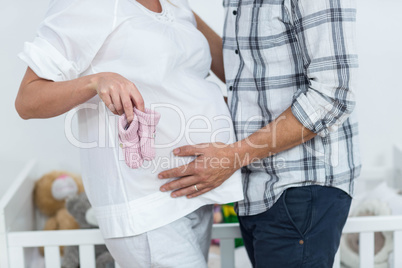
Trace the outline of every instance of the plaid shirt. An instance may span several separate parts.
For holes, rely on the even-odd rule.
[[[355,47],[355,0],[223,0],[226,14],[224,37],[224,55],[229,104],[238,140],[243,139],[268,124],[290,107],[294,115],[305,127],[318,134],[315,138],[300,145],[257,162],[242,169],[245,199],[237,205],[238,215],[254,215],[270,209],[286,188],[313,185],[334,186],[352,195],[354,179],[359,175],[361,166],[358,145],[358,125],[354,110],[355,104],[355,75],[358,62]]]

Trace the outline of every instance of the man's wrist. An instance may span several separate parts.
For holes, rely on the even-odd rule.
[[[241,159],[241,167],[246,166],[254,162],[269,156],[273,155],[274,153],[266,141],[270,139],[270,133],[263,133],[266,132],[261,130],[256,132],[248,137],[235,143],[235,150],[238,159]]]
[[[235,143],[234,144],[233,149],[234,153],[233,154],[235,158],[235,167],[239,169],[252,163],[253,162],[252,158],[252,154],[251,147],[245,140],[241,140]]]

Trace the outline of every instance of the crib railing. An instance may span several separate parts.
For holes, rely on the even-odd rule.
[[[45,257],[45,263],[46,267],[56,268],[61,266],[59,246],[79,246],[79,255],[81,267],[95,268],[95,256],[94,245],[105,244],[99,229],[90,229],[88,230],[72,230],[21,232],[13,232],[8,235],[9,256],[10,268],[25,268],[24,248],[35,247],[44,247]]]
[[[374,268],[374,232],[393,232],[394,240],[394,267],[397,268],[402,267],[402,216],[383,216],[381,217],[363,217],[349,218],[342,233],[359,233],[359,248],[360,268]],[[340,268],[340,256],[338,251],[334,268]]]
[[[23,232],[13,232],[8,234],[8,241],[10,268],[21,268],[26,267],[24,260],[24,248],[44,246],[45,250],[45,261],[46,267],[60,267],[59,245],[67,246],[78,245],[79,249],[81,267],[90,268],[95,268],[94,245],[105,243],[98,229],[92,229],[90,230],[47,231]],[[343,233],[360,233],[360,268],[374,268],[374,232],[387,231],[394,233],[394,252],[402,252],[402,216],[370,217],[349,218]],[[221,255],[221,268],[230,268],[235,267],[235,248],[234,239],[241,236],[239,228],[237,224],[216,224],[213,229],[212,238],[220,239]],[[402,267],[402,254],[394,254],[394,267]],[[338,251],[335,261],[334,268],[340,268],[340,256]]]
[[[41,172],[37,171],[35,161],[30,161],[24,168],[6,193],[0,201],[0,268],[18,268],[27,267],[25,255],[26,248],[45,247],[45,263],[47,268],[55,268],[60,266],[59,246],[79,246],[81,267],[88,268],[95,267],[94,245],[105,243],[98,229],[87,230],[49,231],[27,231],[35,229],[34,218],[34,210],[32,196],[35,180]],[[344,233],[360,233],[360,268],[374,268],[374,232],[393,232],[394,238],[394,268],[402,267],[402,216],[385,216],[383,217],[369,217],[349,218],[344,229]],[[235,261],[234,239],[241,237],[238,225],[234,224],[214,224],[212,238],[221,240],[221,267],[228,268],[234,267]],[[340,268],[340,256],[339,251],[334,264],[334,268]],[[400,158],[402,156],[402,151],[398,150]]]

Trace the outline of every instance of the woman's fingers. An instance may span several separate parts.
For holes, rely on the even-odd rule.
[[[145,111],[145,106],[144,101],[141,94],[140,93],[136,86],[132,83],[132,87],[130,91],[130,95],[132,100],[134,103],[135,107],[139,110],[143,112]]]
[[[105,104],[108,109],[114,114],[118,115],[118,114],[113,104],[112,100],[110,96],[106,90],[101,90],[97,93]]]
[[[123,109],[123,105],[122,105],[120,96],[119,91],[116,90],[112,88],[110,91],[110,94],[114,107],[119,115],[122,115],[124,111]]]
[[[135,84],[118,74],[114,73],[101,73],[97,86],[99,90],[97,89],[99,95],[109,109],[115,114],[120,115],[125,114],[127,118],[128,122],[132,122],[134,115],[133,107],[135,106],[138,109],[144,112],[145,108],[144,101],[140,93]]]
[[[126,93],[122,93],[120,97],[121,99],[123,109],[127,119],[127,122],[130,123],[133,121],[134,115],[133,104],[130,95]]]

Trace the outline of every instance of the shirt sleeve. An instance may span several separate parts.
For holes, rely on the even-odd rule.
[[[26,42],[22,51],[18,56],[40,77],[48,80],[57,81],[62,81],[71,80],[79,77],[90,65],[96,54],[99,50],[114,27],[115,17],[115,1],[111,0],[94,1],[92,0],[52,0],[47,11],[45,18],[39,26],[36,36],[32,42]]]
[[[324,137],[330,133],[336,131],[344,122],[352,112],[355,106],[355,79],[358,62],[355,45],[355,22],[356,15],[355,0],[324,0],[320,1],[300,0],[292,8],[292,19],[297,41],[303,60],[306,77],[309,81],[309,87],[301,88],[295,93],[291,108],[294,115],[304,126],[320,136]]]

